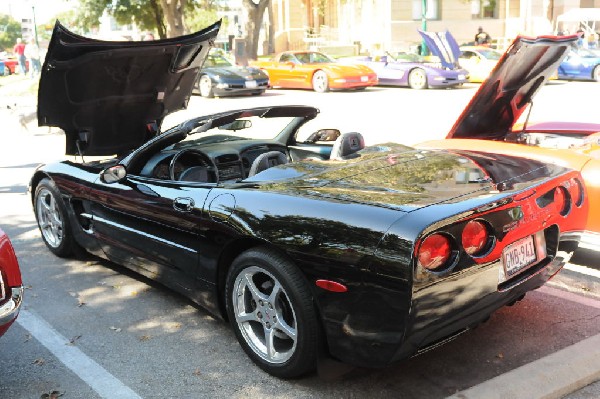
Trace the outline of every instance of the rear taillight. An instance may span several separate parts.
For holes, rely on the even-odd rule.
[[[575,206],[580,207],[583,203],[584,195],[584,191],[582,182],[578,179],[574,178],[570,180],[569,190],[571,194],[571,197],[575,205]]]
[[[474,220],[468,222],[464,228],[462,234],[462,245],[466,253],[473,256],[480,254],[486,249],[489,238],[489,233],[485,224],[480,221]]]
[[[446,265],[451,256],[452,250],[451,244],[449,238],[441,234],[437,233],[429,236],[423,240],[418,250],[418,262],[424,269],[433,270],[441,268]]]
[[[554,197],[553,201],[557,210],[560,215],[565,216],[569,213],[571,207],[571,203],[569,194],[565,188],[559,185],[554,191]]]

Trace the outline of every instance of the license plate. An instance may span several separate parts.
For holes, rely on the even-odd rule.
[[[507,246],[503,251],[503,256],[505,273],[507,278],[511,277],[527,266],[534,262],[537,258],[535,250],[535,246],[533,236],[528,236]]]
[[[368,76],[361,76],[361,82],[367,82],[368,80]]]
[[[250,80],[245,82],[245,87],[248,88],[256,88],[257,86],[257,82],[254,80]]]
[[[459,80],[463,80],[465,79],[465,75],[459,74],[458,77]]]

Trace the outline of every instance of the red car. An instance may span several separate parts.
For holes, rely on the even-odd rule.
[[[5,75],[3,76],[7,76],[13,74],[14,74],[18,71],[21,72],[19,71],[18,60],[15,58],[5,58],[7,59],[0,60],[4,65],[4,69],[0,71],[0,76]],[[29,62],[30,61],[26,60],[26,67],[28,71],[29,69]]]
[[[22,282],[19,264],[12,245],[8,237],[4,231],[0,229],[0,336],[2,336],[16,319],[22,304],[24,288]]]

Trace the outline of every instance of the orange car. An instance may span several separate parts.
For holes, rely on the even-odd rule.
[[[312,51],[288,51],[277,54],[270,61],[256,61],[250,62],[251,65],[259,68],[268,73],[271,87],[311,89],[317,92],[325,92],[331,89],[361,89],[378,84],[377,74],[367,66],[355,64],[344,64],[338,63],[323,53]]]
[[[586,231],[581,240],[582,244],[590,246],[600,245],[600,124],[592,123],[560,122],[527,123],[517,124],[519,118],[531,104],[532,98],[553,74],[573,43],[577,40],[577,35],[559,37],[547,36],[536,38],[518,37],[498,62],[497,66],[475,95],[444,140],[431,141],[419,144],[418,148],[471,150],[476,152],[511,154],[569,167],[581,172],[586,187],[580,187],[590,200]],[[576,203],[575,197],[567,199]]]

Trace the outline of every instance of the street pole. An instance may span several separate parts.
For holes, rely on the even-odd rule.
[[[427,0],[421,0],[422,9],[421,16],[421,30],[425,32],[427,29],[427,19],[426,15],[427,11]],[[421,47],[420,55],[423,56],[427,55],[427,49],[426,44],[424,40],[422,40]]]
[[[33,22],[34,34],[36,46],[39,46],[38,37],[37,27],[35,13],[35,6],[33,5],[32,4]]]

